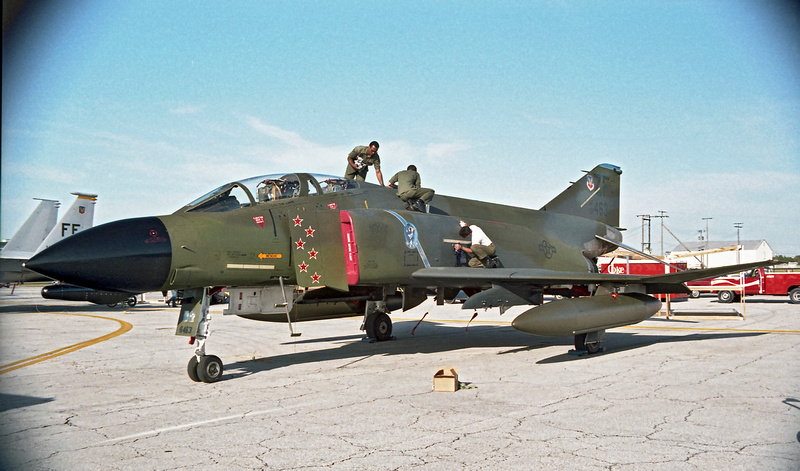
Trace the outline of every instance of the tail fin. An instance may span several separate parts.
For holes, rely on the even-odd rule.
[[[59,222],[52,230],[45,240],[38,246],[37,253],[71,235],[85,229],[92,227],[93,223],[94,208],[96,203],[97,195],[73,192],[72,194],[78,196],[72,205],[64,214]]]
[[[621,169],[615,165],[607,164],[600,164],[586,174],[577,182],[572,185],[540,209],[543,210],[578,216],[599,221],[613,227],[619,227],[619,198]]]
[[[45,239],[56,224],[59,202],[54,200],[34,198],[40,200],[40,202],[33,212],[3,248],[2,253],[2,258],[22,259],[24,260],[30,258],[35,252],[37,248]]]

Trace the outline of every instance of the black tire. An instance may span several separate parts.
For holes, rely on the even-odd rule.
[[[196,382],[200,382],[200,379],[198,375],[198,362],[197,357],[193,355],[189,361],[187,367],[187,371],[188,375],[192,381]]]
[[[583,334],[576,334],[574,337],[574,344],[575,350],[581,351],[585,350],[585,345],[586,335],[585,333]]]
[[[378,341],[385,341],[391,339],[392,329],[392,323],[390,317],[386,314],[381,312],[368,316],[366,327],[367,336],[375,339]]]
[[[585,351],[591,354],[596,353],[600,351],[601,347],[599,343],[586,343],[587,333],[577,334],[574,337],[574,345],[576,350],[581,351]]]
[[[736,300],[737,296],[733,293],[735,292],[723,290],[718,292],[718,301],[721,303],[732,303]]]
[[[223,369],[223,365],[220,359],[216,356],[212,355],[202,356],[196,370],[199,380],[206,383],[213,383],[217,381],[222,377]]]
[[[700,291],[696,290],[691,290],[690,297],[695,299],[700,297],[701,295]]]
[[[128,307],[134,307],[137,303],[136,297],[135,296],[131,296],[124,302],[126,303]]]
[[[795,304],[800,304],[800,288],[796,288],[792,290],[791,290],[789,294],[789,299],[790,303]]]
[[[367,337],[371,339],[375,338],[375,327],[374,322],[376,315],[375,314],[368,316],[365,322],[365,333]]]
[[[118,303],[115,303],[111,304],[107,304],[108,307],[112,308],[116,307]]]

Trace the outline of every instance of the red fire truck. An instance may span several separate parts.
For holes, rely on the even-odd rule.
[[[600,273],[623,274],[648,275],[659,275],[667,273],[673,273],[686,270],[687,266],[686,262],[671,263],[677,269],[658,262],[647,260],[615,260],[610,263],[600,263]],[[688,298],[688,294],[678,293],[674,293],[669,295],[671,300]],[[663,301],[666,299],[664,294],[655,294],[654,296]]]
[[[687,283],[688,287],[693,290],[692,297],[697,297],[701,291],[706,292],[716,292],[720,303],[731,303],[739,300],[743,285],[744,295],[765,295],[788,296],[791,303],[800,304],[800,272],[782,271],[771,271],[762,267],[753,270],[740,275],[728,276],[705,280],[699,280]]]

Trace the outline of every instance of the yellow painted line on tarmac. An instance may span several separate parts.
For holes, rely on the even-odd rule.
[[[648,326],[633,325],[629,326],[624,326],[619,328],[632,329],[642,329],[665,330],[687,330],[704,331],[727,332],[762,333],[791,334],[800,335],[800,331],[792,330],[782,330],[760,329],[736,329],[714,328],[692,327],[679,327],[657,326]]]
[[[44,314],[65,315],[96,318],[106,320],[111,320],[120,323],[120,329],[106,335],[58,349],[53,351],[35,356],[27,359],[21,360],[5,365],[0,366],[0,374],[2,374],[21,368],[54,358],[110,339],[123,334],[132,329],[132,324],[118,319],[107,317],[81,314],[59,313],[41,313]]]

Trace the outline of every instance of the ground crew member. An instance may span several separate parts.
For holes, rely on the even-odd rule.
[[[373,141],[367,146],[358,146],[353,149],[347,157],[348,165],[344,177],[351,180],[365,181],[368,171],[368,166],[374,166],[379,184],[383,186],[384,184],[380,167],[380,158],[377,152],[379,145],[377,141]]]
[[[417,210],[423,212],[428,212],[428,206],[434,195],[434,190],[421,187],[421,178],[415,165],[409,165],[406,170],[398,172],[390,179],[387,187],[392,188],[396,188],[398,197],[406,203],[407,208]],[[423,203],[420,206],[419,202]]]
[[[463,225],[459,231],[459,235],[465,238],[471,235],[471,247],[465,247],[460,244],[455,244],[454,247],[457,250],[462,250],[474,256],[469,260],[468,265],[473,268],[489,267],[490,258],[496,254],[496,247],[484,232],[477,225]]]

